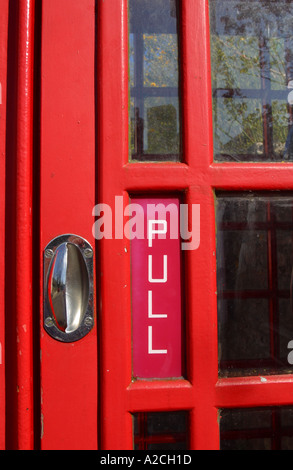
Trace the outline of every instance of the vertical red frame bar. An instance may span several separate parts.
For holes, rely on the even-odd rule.
[[[3,0],[0,12],[0,189],[0,246],[3,254],[5,251],[5,190],[6,186],[5,181],[6,131],[6,88],[7,66],[8,25],[8,0]],[[5,275],[5,256],[1,256],[0,263],[0,450],[5,450],[5,363],[4,359],[5,337],[4,338],[5,330],[5,285],[4,281]]]
[[[187,201],[190,206],[195,203],[200,204],[201,215],[200,228],[201,242],[198,250],[188,253],[187,258],[187,273],[189,312],[189,342],[191,350],[190,379],[194,387],[194,406],[191,416],[191,448],[195,450],[219,450],[219,429],[217,417],[218,410],[215,405],[215,389],[218,378],[217,312],[217,304],[215,224],[214,194],[209,175],[213,157],[212,91],[211,83],[210,54],[209,0],[199,0],[195,2],[184,0],[182,4],[183,27],[182,34],[183,62],[183,75],[185,79],[183,92],[185,158],[191,172],[187,195]]]
[[[114,238],[110,240],[103,239],[99,242],[101,327],[100,332],[100,345],[101,359],[100,364],[101,408],[101,425],[100,440],[102,449],[125,450],[133,448],[132,425],[132,417],[128,412],[125,392],[131,381],[132,364],[131,349],[130,252],[130,248],[122,233],[122,238]],[[99,169],[99,183],[98,198],[100,203],[109,204],[114,214],[115,204],[115,196],[123,196],[123,209],[129,202],[129,195],[124,190],[123,176],[121,170],[128,160],[128,10],[128,0],[109,0],[104,2],[98,2],[98,64],[99,86],[98,113],[99,141],[98,147]]]
[[[34,77],[34,28],[35,0],[19,0],[18,47],[17,114],[16,192],[16,272],[15,276],[16,286],[16,324],[18,361],[17,365],[18,427],[18,450],[32,450],[34,446],[34,406],[33,383],[33,302],[32,291],[33,287],[32,260],[32,215],[33,145],[33,119]]]
[[[59,450],[96,450],[98,445],[98,420],[97,318],[94,327],[86,337],[74,343],[61,343],[51,338],[43,329],[43,250],[52,239],[60,235],[71,233],[83,237],[94,247],[92,210],[95,204],[95,8],[95,0],[74,1],[70,0],[48,0],[43,3],[42,18],[42,43],[41,124],[40,227],[41,305],[40,332],[41,354],[41,401],[42,425],[41,448]]]
[[[33,308],[32,244],[32,210],[33,138],[33,100],[34,78],[34,0],[19,0],[14,2],[9,2],[9,28],[8,33],[7,92],[6,165],[6,184],[7,204],[5,252],[10,261],[6,265],[5,275],[6,283],[5,290],[6,328],[5,332],[6,374],[6,449],[31,450],[34,446],[33,356]]]

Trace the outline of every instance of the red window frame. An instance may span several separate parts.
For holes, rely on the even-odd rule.
[[[293,168],[291,164],[275,163],[213,163],[212,98],[210,67],[210,37],[208,0],[193,1],[181,0],[181,26],[183,138],[183,163],[129,163],[127,138],[128,134],[127,19],[127,0],[122,0],[118,9],[114,10],[112,2],[101,2],[99,15],[100,37],[100,130],[99,153],[101,157],[100,172],[103,183],[100,188],[99,200],[113,205],[113,196],[124,194],[126,204],[129,194],[160,192],[164,194],[170,191],[184,193],[186,202],[201,204],[201,245],[197,251],[187,253],[185,278],[187,313],[187,338],[186,345],[188,361],[187,380],[131,383],[131,296],[129,243],[122,241],[113,241],[110,250],[105,240],[100,244],[101,270],[103,274],[101,284],[102,306],[102,326],[101,336],[102,358],[101,369],[102,379],[102,395],[101,422],[106,424],[101,437],[102,448],[132,448],[132,424],[131,413],[153,411],[190,410],[190,449],[219,449],[218,409],[224,408],[287,405],[292,404],[293,380],[291,375],[268,377],[265,382],[258,377],[218,379],[217,308],[217,301],[214,193],[218,190],[237,191],[242,190],[288,190],[293,188]],[[118,306],[113,300],[113,295],[122,300]],[[113,337],[117,340],[115,353],[112,349]],[[111,266],[120,266],[114,273]],[[116,66],[117,62],[122,64],[118,72]],[[111,53],[113,61],[107,60]]]
[[[208,2],[201,0],[194,2],[183,0],[181,4],[181,31],[182,65],[183,151],[184,163],[129,163],[128,140],[128,47],[127,0],[119,1],[120,7],[113,1],[101,2],[98,16],[100,36],[99,60],[100,80],[99,134],[100,176],[102,182],[99,193],[99,200],[114,207],[114,196],[124,194],[125,206],[132,194],[174,193],[183,194],[187,204],[201,204],[201,237],[203,241],[199,250],[187,253],[185,278],[187,307],[187,380],[165,381],[142,381],[132,382],[130,244],[125,240],[102,240],[99,247],[101,270],[102,321],[101,340],[101,363],[100,367],[102,403],[100,420],[103,425],[101,436],[101,449],[133,449],[132,413],[178,410],[190,410],[190,449],[219,448],[219,434],[215,396],[218,372],[217,355],[216,303],[214,195],[210,177],[213,154],[212,144],[211,83],[209,68],[209,29]],[[114,301],[114,297],[120,299],[119,305]],[[117,64],[123,64],[117,71]],[[107,60],[111,54],[113,60]]]

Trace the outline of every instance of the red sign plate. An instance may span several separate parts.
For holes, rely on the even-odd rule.
[[[131,236],[132,288],[133,333],[133,375],[137,378],[169,378],[182,376],[182,311],[181,288],[181,258],[179,228],[179,198],[158,199],[136,198],[130,202],[135,205],[136,237]]]

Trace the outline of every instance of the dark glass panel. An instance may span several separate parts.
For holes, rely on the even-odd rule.
[[[230,409],[222,410],[220,414],[220,426],[221,450],[293,450],[293,409],[289,407],[272,407],[268,408],[242,409]]]
[[[218,195],[216,207],[217,213],[217,270],[219,357],[219,376],[239,376],[265,374],[292,373],[292,360],[288,358],[292,348],[288,345],[293,339],[292,282],[293,250],[293,196],[287,195],[252,193],[233,193]]]
[[[138,413],[133,415],[134,423],[134,446],[135,450],[189,450],[189,417],[188,412],[182,411],[176,411],[178,412]]]

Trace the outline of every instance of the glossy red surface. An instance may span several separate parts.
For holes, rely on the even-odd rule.
[[[0,233],[0,243],[2,254],[5,250],[5,167],[6,145],[5,139],[6,129],[6,93],[7,55],[8,33],[8,0],[3,2],[0,12],[0,101],[0,224],[1,228]],[[5,354],[4,356],[5,348],[5,285],[4,281],[5,277],[5,257],[1,255],[0,262],[0,450],[5,449]]]
[[[213,164],[212,97],[211,89],[208,0],[181,0],[181,62],[183,130],[183,163],[129,163],[128,134],[128,24],[126,0],[93,1],[49,0],[43,2],[42,21],[41,79],[40,128],[40,154],[35,152],[36,187],[32,187],[32,176],[33,30],[33,0],[19,0],[19,10],[12,13],[17,25],[10,24],[14,53],[8,62],[10,73],[10,110],[8,114],[6,140],[9,152],[6,163],[6,192],[9,196],[6,237],[6,307],[5,363],[10,366],[6,376],[6,412],[10,424],[6,428],[6,447],[26,449],[34,447],[34,423],[39,422],[41,449],[133,449],[133,428],[132,413],[188,410],[190,414],[190,449],[219,449],[218,408],[286,405],[292,404],[293,384],[291,376],[218,379],[217,301],[214,190],[293,190],[293,164]],[[132,381],[131,245],[127,238],[95,241],[92,234],[93,208],[98,201],[114,208],[116,196],[123,196],[123,209],[130,203],[130,197],[152,196],[156,193],[166,197],[171,193],[180,196],[188,204],[200,204],[201,243],[199,249],[184,253],[184,297],[186,312],[186,380]],[[60,344],[47,335],[42,326],[43,280],[43,250],[52,238],[65,233],[75,233],[87,239],[96,250],[96,325],[89,335],[74,344]],[[8,2],[3,1],[0,16],[1,73],[5,74]],[[0,222],[4,221],[4,122],[0,119]],[[32,294],[38,302],[41,351],[33,349]],[[4,369],[1,364],[0,372],[0,447],[4,447]],[[0,259],[0,342],[3,342],[3,296],[4,260]],[[33,418],[33,392],[42,404],[40,414]],[[32,259],[38,255],[39,273],[32,282]],[[0,78],[2,86],[1,114],[5,103],[5,82]],[[32,191],[40,206],[32,208]],[[32,235],[37,235],[39,246],[33,246]],[[4,244],[3,230],[0,232],[0,245]]]
[[[41,449],[96,449],[98,445],[97,429],[98,383],[98,365],[97,319],[95,316],[95,326],[88,336],[77,342],[68,344],[61,343],[51,338],[43,328],[43,250],[52,239],[59,235],[70,233],[82,236],[94,247],[95,241],[92,234],[92,209],[95,204],[95,51],[94,43],[95,33],[95,0],[79,2],[50,0],[43,3],[43,9],[41,65],[42,69],[41,94],[41,140],[40,173],[40,339],[41,357],[40,369],[41,381]]]

